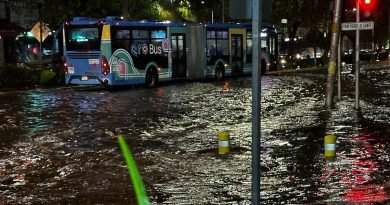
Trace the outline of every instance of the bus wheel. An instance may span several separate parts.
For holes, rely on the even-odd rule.
[[[225,76],[224,67],[220,64],[218,64],[216,68],[215,75],[215,77],[217,81],[221,81],[224,80]]]
[[[156,86],[158,81],[157,72],[153,69],[149,70],[148,71],[146,74],[145,79],[145,83],[147,87],[154,87]]]

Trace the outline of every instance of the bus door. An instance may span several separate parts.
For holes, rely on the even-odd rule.
[[[240,34],[234,34],[232,35],[231,36],[231,52],[232,64],[231,62],[232,70],[232,75],[242,75],[243,71],[243,36]]]
[[[172,53],[171,51],[172,58],[172,77],[175,78],[184,78],[186,77],[187,69],[187,62],[185,40],[185,34],[181,33],[173,33],[171,36]]]

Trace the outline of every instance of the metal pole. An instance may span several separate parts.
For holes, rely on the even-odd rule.
[[[252,0],[252,34],[253,38],[252,71],[252,205],[260,205],[260,137],[261,133],[260,130],[261,126],[260,123],[261,95],[261,75],[260,46],[260,37],[262,21],[261,16],[261,11],[260,7],[262,0]]]
[[[42,34],[43,36],[42,25],[43,23],[41,13],[42,6],[40,5],[38,5],[39,9],[38,11],[39,13],[39,27],[40,37],[39,44],[40,48],[39,57],[40,61],[42,58]]]
[[[360,33],[359,26],[356,30],[356,39],[355,62],[355,109],[359,110],[359,75],[360,69],[359,65],[360,61],[360,38]],[[359,24],[360,20],[360,0],[357,0],[356,9],[356,23]]]
[[[338,58],[337,62],[338,62],[337,66],[338,72],[337,71],[338,75],[338,100],[341,101],[341,62],[342,64],[341,59],[341,36],[342,38],[341,32],[339,32],[338,45]]]
[[[374,31],[374,27],[372,30],[372,46],[371,44],[372,50],[371,54],[370,58],[371,56],[371,60],[373,63],[376,59],[375,58],[375,42],[374,38],[375,40]]]
[[[40,34],[40,45],[39,43],[40,47],[40,55],[39,53],[40,60],[42,57],[42,50],[43,52],[42,47],[42,34],[43,36],[42,26],[43,22],[42,24],[42,20],[40,20],[40,26],[39,24]]]
[[[211,14],[211,23],[214,23],[214,14],[212,9]]]
[[[224,23],[224,14],[225,16],[224,11],[225,6],[224,3],[225,5],[225,0],[222,0],[222,23]]]

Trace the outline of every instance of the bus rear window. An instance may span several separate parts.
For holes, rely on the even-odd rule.
[[[100,35],[99,28],[87,28],[83,27],[85,28],[69,28],[68,32],[67,33],[67,50],[81,51],[86,50],[100,50]]]

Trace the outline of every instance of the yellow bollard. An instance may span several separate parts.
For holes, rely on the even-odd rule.
[[[335,159],[336,155],[336,136],[334,135],[328,135],[324,137],[325,154],[324,152],[324,154],[326,159],[332,161]]]
[[[218,146],[219,154],[226,154],[230,152],[230,136],[229,132],[225,131],[221,131],[223,132],[218,133],[218,138],[219,144],[218,142],[219,148]]]

